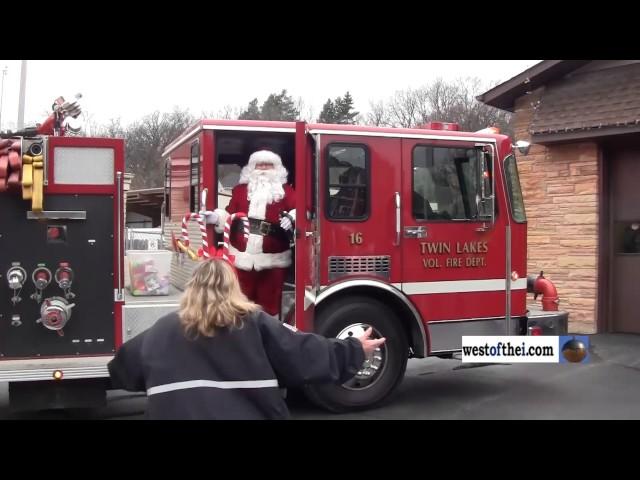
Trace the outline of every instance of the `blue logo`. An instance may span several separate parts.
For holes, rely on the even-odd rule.
[[[572,335],[568,336],[559,336],[559,359],[560,363],[587,363],[589,360],[589,337],[585,335]]]

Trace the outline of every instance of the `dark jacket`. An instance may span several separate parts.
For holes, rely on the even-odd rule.
[[[299,332],[259,310],[247,317],[242,328],[217,330],[215,337],[186,338],[177,312],[164,316],[149,329],[123,344],[108,366],[113,388],[134,391],[146,391],[148,396],[147,417],[151,419],[280,419],[289,418],[289,412],[279,388],[300,386],[306,383],[334,382],[343,383],[353,377],[366,359],[359,340],[352,338],[346,340],[330,339],[315,334]]]

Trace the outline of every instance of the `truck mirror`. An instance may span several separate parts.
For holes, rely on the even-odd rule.
[[[518,140],[513,147],[518,149],[519,152],[523,155],[527,155],[531,146],[531,145],[528,141]]]

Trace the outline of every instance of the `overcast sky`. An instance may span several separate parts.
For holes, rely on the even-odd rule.
[[[28,60],[24,126],[32,125],[45,119],[53,102],[60,95],[70,98],[78,92],[82,93],[81,106],[99,125],[119,116],[125,125],[155,110],[170,111],[175,106],[187,108],[198,117],[203,111],[216,112],[226,106],[242,107],[256,96],[261,104],[269,94],[285,89],[295,98],[302,97],[317,117],[326,99],[341,96],[348,90],[353,96],[356,110],[366,113],[370,102],[387,99],[397,90],[421,86],[439,77],[449,80],[459,77],[478,77],[487,82],[503,82],[540,61],[538,60],[350,60],[285,60],[270,61],[266,60],[138,61],[108,61],[102,60],[80,61]],[[6,67],[0,129],[14,128],[17,119],[21,61],[17,60],[0,60],[0,70]]]

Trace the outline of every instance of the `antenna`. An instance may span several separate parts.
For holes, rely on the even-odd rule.
[[[27,67],[27,61],[22,59],[21,64],[21,75],[20,84],[19,103],[18,112],[17,129],[22,130],[24,126],[24,120],[25,98],[26,83]]]

